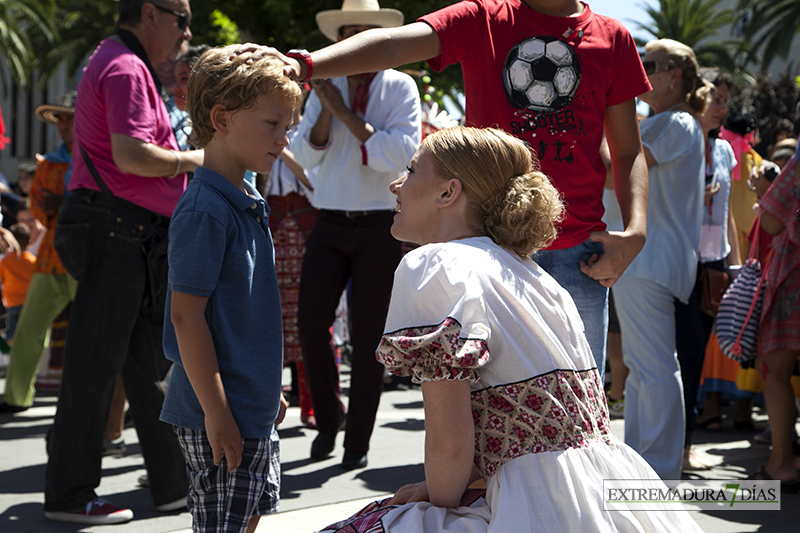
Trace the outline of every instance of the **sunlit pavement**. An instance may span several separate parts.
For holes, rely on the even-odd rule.
[[[424,429],[422,399],[419,389],[384,392],[371,444],[368,468],[348,472],[340,468],[343,434],[338,435],[336,453],[324,461],[312,462],[307,458],[315,433],[300,424],[298,407],[291,408],[280,430],[283,475],[280,514],[262,517],[257,532],[265,533],[311,532],[350,515],[374,499],[381,499],[402,485],[423,479],[423,449]],[[119,458],[103,458],[103,480],[97,492],[102,497],[134,510],[135,519],[127,524],[108,526],[86,526],[46,521],[42,509],[45,462],[44,435],[51,424],[57,398],[40,394],[33,408],[16,415],[0,415],[0,533],[83,532],[144,533],[190,532],[191,518],[187,512],[162,514],[155,511],[147,489],[138,486],[137,479],[145,472],[134,429],[125,429],[126,454]],[[723,422],[726,431],[715,433],[695,430],[695,442],[702,458],[716,465],[712,470],[699,472],[690,476],[712,479],[735,479],[743,477],[765,463],[769,453],[768,445],[752,443],[752,434],[733,431],[730,417]],[[695,512],[691,514],[706,532],[756,532],[795,533],[800,522],[800,495],[784,495],[781,511],[731,511]],[[623,420],[614,420],[611,431],[619,438],[623,437]],[[349,379],[347,367],[342,366],[343,387],[346,393]],[[756,413],[757,427],[767,423],[764,414]]]

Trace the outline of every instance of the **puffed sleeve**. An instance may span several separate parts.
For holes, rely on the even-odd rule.
[[[376,354],[378,359],[390,373],[397,375],[410,375],[415,383],[444,380],[465,380],[473,383],[480,379],[479,369],[490,360],[488,342],[491,332],[479,288],[471,278],[469,269],[450,258],[441,245],[427,245],[407,254],[396,271],[385,331]]]

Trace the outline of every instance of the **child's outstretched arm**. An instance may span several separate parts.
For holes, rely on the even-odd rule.
[[[216,355],[210,331],[204,316],[208,298],[175,291],[171,292],[171,319],[174,326],[182,363],[194,391],[204,411],[207,437],[212,448],[215,465],[219,465],[223,454],[226,458],[229,472],[233,472],[241,462],[243,444],[239,429],[231,413],[220,374]]]

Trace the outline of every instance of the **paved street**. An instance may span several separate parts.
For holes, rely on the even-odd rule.
[[[342,434],[338,437],[336,455],[322,462],[309,462],[308,453],[315,433],[300,426],[299,408],[291,408],[280,431],[283,469],[281,513],[261,519],[258,533],[311,532],[357,511],[370,501],[391,493],[399,486],[422,479],[424,425],[421,392],[415,390],[384,392],[366,469],[346,472],[340,468]],[[124,435],[128,448],[124,457],[103,459],[103,478],[98,494],[135,511],[135,519],[127,524],[112,526],[83,526],[45,521],[42,510],[45,461],[44,437],[55,411],[55,397],[39,394],[34,408],[14,416],[0,414],[0,533],[52,533],[67,532],[144,533],[190,532],[191,520],[188,513],[159,514],[154,509],[147,490],[137,486],[137,478],[145,472],[134,429],[127,429]],[[769,453],[767,445],[751,443],[752,435],[733,431],[729,418],[722,433],[695,431],[695,440],[706,459],[718,465],[712,470],[698,474],[704,478],[733,479],[742,477],[764,463]],[[785,495],[781,511],[748,511],[694,512],[693,516],[706,532],[743,532],[796,533],[800,519],[800,496]],[[612,430],[618,438],[624,437],[622,420],[612,422]],[[765,415],[757,414],[757,425],[764,426]],[[348,374],[343,366],[343,380],[346,391]]]

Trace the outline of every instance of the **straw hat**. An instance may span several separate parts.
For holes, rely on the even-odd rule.
[[[74,91],[67,91],[60,94],[57,99],[57,104],[47,104],[39,106],[35,111],[36,116],[43,122],[51,124],[57,124],[58,120],[55,115],[60,114],[74,114],[74,104],[77,93]]]
[[[332,41],[337,41],[339,28],[348,25],[368,25],[386,28],[401,26],[404,21],[403,13],[394,9],[381,9],[377,0],[344,0],[341,10],[325,10],[316,14],[316,21],[321,32]]]

